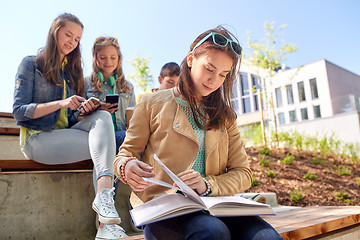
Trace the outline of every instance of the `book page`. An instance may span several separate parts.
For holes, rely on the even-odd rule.
[[[170,188],[177,189],[175,190],[180,190],[179,188],[172,185],[166,182],[152,178],[142,177],[145,181],[155,184]]]
[[[133,220],[135,225],[139,226],[153,222],[157,220],[161,220],[188,213],[201,210],[203,209],[203,207],[190,199],[178,193],[169,194],[158,197],[138,206],[130,211]]]
[[[169,169],[167,168],[165,164],[163,164],[156,154],[154,154],[154,158],[164,170],[177,185],[184,194],[186,196],[205,207],[206,207],[205,203],[203,202],[196,192],[189,187],[178,177]]]
[[[264,208],[270,207],[270,205],[261,203],[254,201],[238,196],[224,196],[220,197],[201,197],[201,198],[206,205],[208,209],[209,209],[217,205],[223,205],[228,207],[229,205],[255,207],[266,207]]]
[[[274,211],[270,205],[256,202],[239,196],[225,196],[221,197],[200,197],[206,205],[211,214],[215,216],[237,216],[244,215],[242,216],[251,215],[275,215]]]

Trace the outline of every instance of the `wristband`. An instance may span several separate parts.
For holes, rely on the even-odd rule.
[[[123,180],[123,182],[127,184],[127,182],[125,174],[125,167],[126,165],[129,161],[137,159],[136,157],[129,157],[129,159],[128,157],[122,165],[121,163],[120,170],[121,177]]]
[[[205,192],[199,195],[202,197],[203,197],[209,194],[211,191],[210,185],[208,181],[204,178],[203,179],[205,183],[207,188]]]

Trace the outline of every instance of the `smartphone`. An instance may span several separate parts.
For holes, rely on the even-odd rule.
[[[112,103],[110,104],[117,103],[118,103],[119,97],[119,95],[117,94],[110,94],[106,96],[106,103]]]
[[[100,108],[101,104],[100,100],[94,97],[89,98],[88,100],[93,102],[97,107],[93,109],[93,110],[86,113],[80,113],[81,116],[85,116],[90,114]],[[81,105],[77,108],[78,111],[82,111],[80,110],[84,107]]]
[[[96,105],[100,104],[100,100],[94,97],[92,97],[88,99],[90,100]]]

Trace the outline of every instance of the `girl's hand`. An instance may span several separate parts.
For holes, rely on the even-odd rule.
[[[114,103],[110,104],[112,103],[101,102],[101,105],[100,109],[103,110],[107,111],[111,114],[120,108],[118,108],[118,103]]]
[[[148,187],[152,185],[152,183],[146,182],[142,177],[152,178],[156,175],[150,172],[154,169],[151,166],[139,160],[135,159],[130,161],[125,165],[125,169],[124,170],[126,180],[130,187],[136,192],[145,190]]]
[[[81,102],[81,106],[80,110],[82,114],[86,114],[87,113],[92,112],[99,107],[101,103],[100,102],[99,100],[90,98],[90,99],[87,100],[82,103]]]
[[[75,95],[72,96],[67,98],[59,101],[59,104],[61,109],[70,108],[71,110],[75,110],[82,104],[80,103],[86,100],[82,97]]]
[[[200,174],[200,173],[192,169],[191,170],[187,170],[178,174],[177,176],[187,185],[199,194],[201,194],[205,192],[207,188],[206,184]],[[177,186],[176,184],[173,185]]]

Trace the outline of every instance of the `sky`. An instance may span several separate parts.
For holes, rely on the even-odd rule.
[[[84,29],[81,41],[81,50],[85,76],[90,75],[92,70],[92,55],[91,50],[94,40],[100,36],[112,36],[118,38],[123,58],[123,69],[125,74],[132,74],[134,70],[129,61],[135,57],[150,57],[149,67],[154,81],[152,87],[158,87],[157,78],[161,68],[166,63],[172,61],[180,64],[188,53],[190,45],[199,34],[218,25],[223,25],[235,35],[246,52],[246,36],[248,31],[254,40],[261,40],[264,36],[264,22],[274,22],[275,26],[285,24],[289,25],[281,33],[280,39],[288,43],[296,44],[298,50],[294,53],[288,54],[284,64],[291,68],[325,59],[360,76],[360,1],[356,0],[250,0],[116,0],[98,1],[92,0],[15,0],[1,2],[0,28],[0,49],[1,53],[0,64],[0,71],[2,75],[0,79],[0,112],[12,112],[13,96],[17,69],[24,56],[37,54],[40,48],[44,47],[51,23],[59,15],[66,12],[76,15],[84,25]],[[136,88],[136,95],[141,92],[140,88]]]

